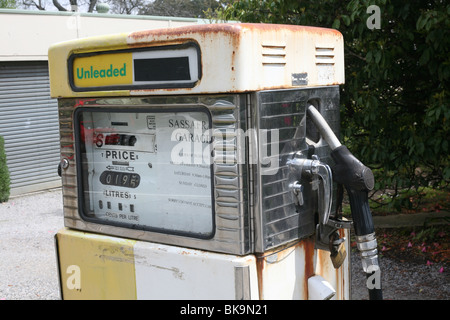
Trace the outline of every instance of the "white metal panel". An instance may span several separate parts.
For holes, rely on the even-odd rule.
[[[141,241],[137,241],[134,247],[134,256],[137,299],[181,299],[194,300],[198,299],[231,300],[235,299],[292,300],[303,300],[308,299],[308,278],[319,274],[335,292],[333,300],[348,300],[350,289],[350,260],[346,258],[342,267],[335,269],[332,264],[328,252],[314,248],[314,242],[312,238],[308,238],[289,246],[266,253],[262,256],[256,256],[252,255],[240,256],[210,252]],[[349,248],[348,236],[345,245]]]
[[[139,241],[134,247],[135,268],[137,299],[206,299],[224,299],[228,300],[239,299],[259,299],[256,262],[256,258],[252,255],[244,256],[229,255],[178,247]]]
[[[8,168],[10,172],[12,195],[20,193],[18,190],[29,192],[39,190],[45,187],[60,185],[60,178],[57,174],[57,168],[59,161],[59,135],[57,101],[50,98],[49,87],[49,79],[47,62],[16,63],[0,63],[0,135],[4,136]]]
[[[225,24],[198,25],[167,29],[151,30],[117,34],[100,37],[92,37],[54,44],[49,49],[49,64],[52,80],[52,96],[57,97],[96,96],[190,94],[197,94],[227,92],[244,92],[264,90],[321,86],[342,84],[345,80],[344,63],[343,36],[337,30],[302,26],[267,24]],[[115,86],[100,78],[85,87],[76,88],[73,83],[74,66],[72,62],[78,60],[85,53],[96,53],[88,58],[84,57],[84,63],[92,68],[98,64],[96,54],[102,55],[108,52],[122,63],[129,59],[131,52],[137,48],[146,48],[159,49],[159,47],[185,44],[193,42],[199,45],[202,71],[201,79],[192,86],[179,87],[159,86],[129,87],[128,79],[120,85]],[[134,72],[129,68],[130,72],[124,74],[127,78]]]

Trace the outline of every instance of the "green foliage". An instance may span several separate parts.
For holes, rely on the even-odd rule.
[[[0,202],[6,202],[9,198],[10,185],[10,181],[9,172],[6,163],[6,156],[4,146],[4,141],[3,137],[0,136]]]
[[[413,241],[422,242],[432,242],[438,240],[438,235],[439,231],[437,228],[433,227],[428,227],[430,228],[425,228],[421,230],[417,233],[416,232],[412,238]]]
[[[12,9],[16,8],[17,4],[16,6],[16,1],[14,0],[0,0],[0,8],[11,9]]]
[[[365,1],[354,0],[349,2],[347,9],[350,16],[350,23],[342,29],[346,39],[353,39],[346,45],[347,83],[344,87],[343,104],[343,114],[346,142],[359,154],[362,161],[382,170],[378,170],[378,182],[376,187],[406,188],[424,186],[438,187],[444,181],[450,181],[448,140],[449,133],[448,84],[450,76],[450,60],[448,55],[450,22],[449,15],[450,5],[440,1],[405,3],[401,1],[378,1],[381,11],[381,30],[371,30],[363,26],[367,18]]]
[[[341,101],[342,140],[362,162],[374,169],[376,176],[376,189],[389,188],[395,190],[422,187],[447,188],[450,180],[449,151],[449,98],[448,93],[450,74],[450,2],[435,0],[406,2],[401,0],[298,1],[290,0],[244,0],[235,2],[221,11],[221,18],[252,22],[281,23],[307,25],[336,28],[343,34],[345,43],[346,84],[342,86]],[[380,9],[380,29],[369,29],[366,23],[373,13],[367,8],[376,4]]]
[[[406,189],[400,190],[396,193],[392,190],[382,193],[378,193],[369,200],[369,204],[374,211],[381,215],[388,214],[394,211],[405,213],[424,212],[438,212],[442,210],[450,211],[450,192],[447,190],[442,190],[425,187],[421,187],[416,189]],[[395,198],[395,202],[391,200]]]
[[[142,14],[160,16],[186,17],[199,18],[212,17],[215,10],[227,4],[231,0],[154,0],[141,8],[138,14]]]

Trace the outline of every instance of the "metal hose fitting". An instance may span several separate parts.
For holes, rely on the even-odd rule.
[[[376,238],[375,233],[371,233],[366,235],[356,236],[357,247],[360,252],[363,270],[367,273],[371,272],[379,268],[378,259],[377,242]]]

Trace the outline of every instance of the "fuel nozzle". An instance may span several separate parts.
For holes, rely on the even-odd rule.
[[[346,147],[342,145],[332,151],[331,156],[336,164],[333,168],[333,177],[336,182],[345,186],[349,198],[352,217],[356,238],[356,243],[361,255],[361,260],[363,269],[368,279],[367,283],[370,298],[375,300],[382,299],[380,279],[380,270],[378,260],[377,243],[372,216],[368,201],[368,192],[373,189],[374,183],[374,179],[372,171],[358,160]]]
[[[322,136],[331,148],[331,156],[336,165],[332,168],[333,174],[333,180],[344,186],[349,197],[350,204],[357,245],[361,255],[362,267],[368,279],[366,284],[369,290],[369,299],[376,300],[382,299],[380,272],[378,261],[377,244],[372,216],[369,205],[368,198],[368,192],[374,188],[374,177],[372,171],[358,160],[345,146],[341,144],[331,129],[326,121],[314,106],[311,104],[308,108],[308,114]]]

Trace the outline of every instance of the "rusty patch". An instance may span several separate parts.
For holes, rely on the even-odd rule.
[[[174,28],[168,28],[152,30],[141,31],[130,33],[128,37],[138,42],[142,41],[149,38],[157,38],[161,41],[164,41],[164,36],[168,40],[173,37],[184,37],[188,35],[197,34],[203,35],[208,34],[215,34],[220,33],[233,34],[237,35],[240,31],[240,24],[203,24],[205,25],[186,26]]]
[[[264,258],[261,258],[257,256],[256,262],[257,272],[258,285],[259,297],[261,300],[263,297],[263,272],[265,264],[265,262]]]
[[[305,262],[305,269],[303,285],[304,287],[304,297],[308,297],[308,278],[309,278],[314,275],[315,272],[314,267],[314,262],[315,248],[314,250],[315,244],[314,239],[315,238],[311,237],[307,239],[305,239],[302,243],[304,244]]]
[[[281,261],[291,254],[295,251],[300,250],[304,252],[304,268],[303,291],[302,296],[308,298],[308,278],[315,274],[314,262],[315,252],[315,246],[314,237],[310,237],[297,242],[294,244],[289,244],[263,253],[256,256],[256,261],[258,281],[259,298],[263,300],[264,286],[264,272],[269,263],[268,260],[275,255],[277,261]]]
[[[220,33],[229,35],[234,38],[239,38],[242,31],[243,32],[272,32],[270,33],[287,32],[316,34],[318,35],[334,33],[338,37],[342,37],[342,34],[338,30],[316,27],[292,25],[253,23],[224,23],[222,24],[208,24],[170,28],[159,29],[133,32],[128,35],[128,39],[132,39],[133,43],[129,43],[130,46],[140,45],[147,42],[152,41],[152,45],[156,45],[158,42],[175,41],[179,41],[183,39],[193,39],[193,36],[198,37],[203,37]],[[172,38],[174,37],[178,38],[175,40]]]
[[[266,86],[262,86],[258,88],[254,89],[243,89],[227,90],[217,91],[217,90],[209,92],[205,91],[198,92],[194,90],[199,86],[197,85],[192,88],[176,88],[154,89],[148,89],[130,90],[130,95],[135,96],[140,96],[149,95],[152,93],[163,90],[165,92],[176,92],[198,94],[213,94],[222,93],[226,94],[247,93],[251,93],[256,91],[267,90],[280,90],[297,88],[290,85]],[[200,80],[198,83],[202,82]],[[306,87],[305,85],[301,87]]]

